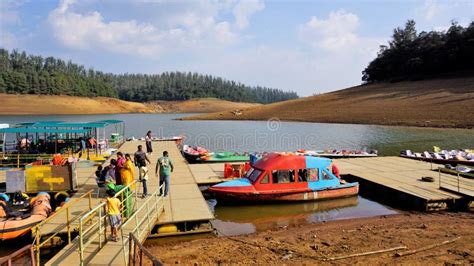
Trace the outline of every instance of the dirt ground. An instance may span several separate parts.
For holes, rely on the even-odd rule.
[[[325,222],[316,224],[308,224],[283,227],[254,234],[235,237],[207,237],[184,242],[177,241],[149,246],[150,250],[165,264],[205,265],[214,264],[287,264],[292,265],[325,264],[377,264],[444,265],[470,264],[474,263],[474,212],[465,213],[408,213],[386,216]],[[406,249],[382,253],[343,259],[329,260],[333,258],[361,253],[389,249],[398,247],[406,247]],[[399,257],[394,255],[398,252],[406,252],[441,243],[448,240],[456,241],[412,254]]]
[[[203,113],[216,112],[228,110],[234,110],[247,108],[260,105],[259,104],[243,103],[239,103],[216,99],[212,98],[196,99],[185,101],[162,101],[146,103],[141,103],[125,101],[113,98],[101,97],[96,97],[92,98],[54,95],[22,95],[0,94],[0,115],[27,115],[31,114],[38,115],[61,114],[105,114],[128,113]]]
[[[374,84],[354,87],[329,93],[261,106],[249,108],[237,113],[229,111],[207,114],[184,118],[186,120],[259,120],[278,119],[286,121],[297,121],[331,123],[375,124],[386,125],[396,125],[430,127],[474,128],[474,77],[442,79],[406,82]]]

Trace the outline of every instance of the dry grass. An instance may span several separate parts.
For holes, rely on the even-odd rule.
[[[221,111],[247,108],[254,105],[256,104],[238,103],[215,99],[198,99],[181,102],[174,101],[170,102],[163,101],[150,103],[142,103],[130,102],[112,98],[102,97],[88,98],[84,97],[62,96],[36,95],[24,95],[0,94],[0,115],[23,115],[38,114],[42,115],[63,114],[104,114],[127,113],[161,113],[166,112],[189,113],[216,112]]]
[[[444,79],[410,82],[375,84],[354,87],[330,93],[262,106],[245,109],[241,115],[236,115],[229,111],[195,116],[184,119],[199,120],[264,120],[272,118],[278,118],[282,120],[316,122],[397,125],[440,127],[453,127],[470,128],[474,127],[474,77],[467,78]]]

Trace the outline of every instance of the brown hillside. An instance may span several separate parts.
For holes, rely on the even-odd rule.
[[[38,114],[42,115],[57,114],[104,114],[127,113],[201,113],[240,109],[256,106],[259,104],[238,103],[216,99],[207,98],[203,99],[195,99],[181,102],[175,101],[163,101],[148,103],[142,103],[130,102],[112,98],[100,97],[90,98],[82,97],[47,95],[26,95],[0,94],[0,115],[23,115]]]
[[[242,103],[234,102],[212,98],[201,98],[199,99],[193,99],[185,101],[159,101],[151,102],[150,105],[156,106],[164,112],[175,113],[208,113],[240,109],[244,109],[246,108],[260,106],[260,104],[248,103]]]
[[[241,113],[229,112],[230,111],[195,116],[184,119],[209,120],[217,119],[222,120],[264,120],[272,118],[277,118],[282,120],[316,122],[397,125],[443,127],[474,127],[474,77],[467,78],[443,79],[409,82],[374,84],[354,87],[330,93],[262,106],[245,109]]]

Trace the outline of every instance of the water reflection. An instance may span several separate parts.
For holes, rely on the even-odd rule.
[[[213,200],[208,201],[211,207],[214,206],[216,219],[213,223],[219,234],[228,236],[253,233],[259,231],[263,231],[280,227],[305,223],[312,223],[325,221],[382,215],[388,215],[397,213],[396,211],[380,204],[360,197],[343,198],[331,200],[294,203],[266,204],[256,205],[230,206],[220,206]]]

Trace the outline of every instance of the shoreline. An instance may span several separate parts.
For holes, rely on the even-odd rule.
[[[209,236],[188,241],[170,240],[146,245],[153,254],[166,264],[279,264],[331,264],[331,259],[365,252],[378,251],[402,246],[406,249],[363,256],[332,260],[336,263],[349,264],[365,264],[369,263],[380,264],[394,263],[413,264],[438,264],[443,263],[456,264],[460,263],[465,264],[474,262],[474,215],[472,211],[452,213],[448,212],[432,213],[407,212],[399,214],[322,222],[311,224],[297,224],[281,225],[277,228],[259,232],[253,234],[230,237]],[[424,247],[440,243],[447,240],[456,240],[451,243],[424,250],[411,255],[396,257],[397,252],[411,251]],[[447,228],[446,224],[452,225]]]

